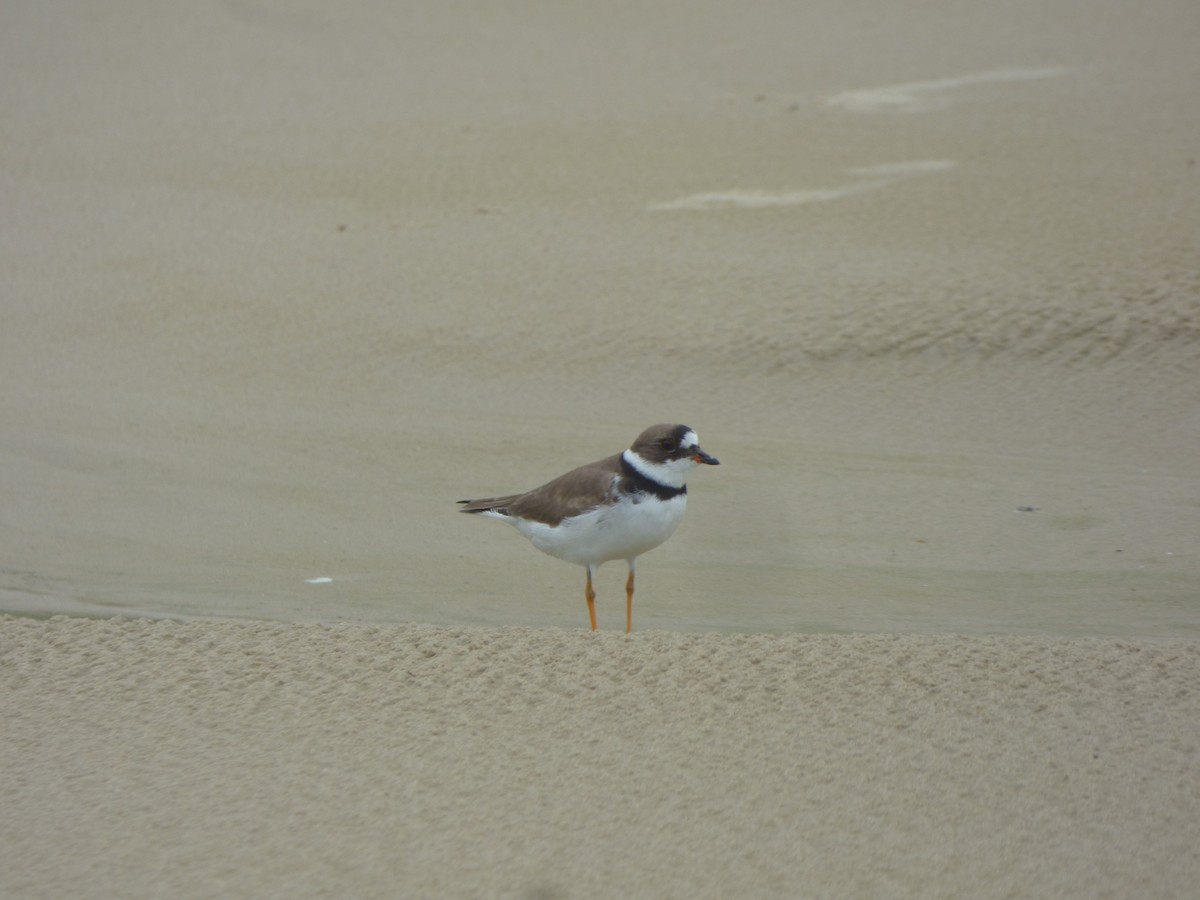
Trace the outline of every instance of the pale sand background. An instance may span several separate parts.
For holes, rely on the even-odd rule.
[[[1200,803],[1197,792],[1200,642],[891,635],[702,635],[402,626],[7,619],[0,622],[4,660],[0,893],[7,897],[1138,897],[1193,897],[1200,866]]]
[[[198,895],[353,882],[363,896],[423,884],[429,893],[588,896],[642,884],[647,895],[1017,894],[1172,895],[1196,884],[1195,648],[1200,632],[1200,111],[1200,9],[1193,2],[956,4],[468,4],[124,3],[7,3],[0,12],[0,608],[12,612],[427,624],[369,631],[282,624],[5,621],[6,656],[3,877],[26,895],[151,896],[174,884]],[[635,638],[585,634],[579,572],[536,554],[506,529],[453,514],[455,498],[524,487],[622,446],[654,420],[688,421],[724,465],[698,473],[681,533],[641,564]],[[621,574],[600,573],[601,626],[619,628]],[[419,681],[429,641],[438,677]]]

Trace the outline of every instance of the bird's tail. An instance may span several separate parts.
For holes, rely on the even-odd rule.
[[[492,511],[507,515],[507,505],[519,495],[511,495],[504,497],[456,501],[461,507],[458,511],[466,513],[480,513]]]

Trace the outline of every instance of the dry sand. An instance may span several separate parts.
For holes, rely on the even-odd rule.
[[[0,610],[39,618],[3,620],[0,893],[15,896],[1186,896],[1200,879],[1196,685],[1200,616],[1200,80],[1200,6],[1179,0],[965,4],[717,3],[513,5],[270,2],[13,3],[0,18]],[[640,563],[635,636],[585,633],[580,572],[533,552],[508,530],[453,514],[456,498],[530,487],[571,466],[618,450],[648,423],[687,421],[724,465],[697,474],[680,534]],[[621,574],[599,573],[601,626],[621,627]]]
[[[441,627],[6,619],[0,623],[4,667],[0,893],[7,897],[1059,897],[1188,897],[1200,872],[1200,804],[1197,791],[1200,642],[889,635],[699,635]]]

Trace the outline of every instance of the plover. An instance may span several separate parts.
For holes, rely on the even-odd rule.
[[[659,424],[646,429],[626,451],[572,470],[533,490],[508,496],[460,501],[462,512],[479,514],[513,524],[536,548],[552,556],[586,567],[585,597],[592,631],[597,629],[593,577],[595,568],[607,561],[623,559],[628,563],[626,633],[631,631],[636,557],[664,543],[680,524],[687,504],[686,477],[697,464],[718,465],[719,461],[701,449],[695,431],[686,425]]]

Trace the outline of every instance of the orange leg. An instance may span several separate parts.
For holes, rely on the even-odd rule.
[[[597,630],[597,622],[595,608],[595,599],[596,595],[593,589],[592,582],[592,566],[587,566],[587,577],[585,594],[588,610],[591,628],[593,631]]]
[[[626,634],[631,633],[632,629],[632,604],[634,591],[635,569],[633,560],[629,560],[629,573],[626,584],[627,604],[627,623]]]

